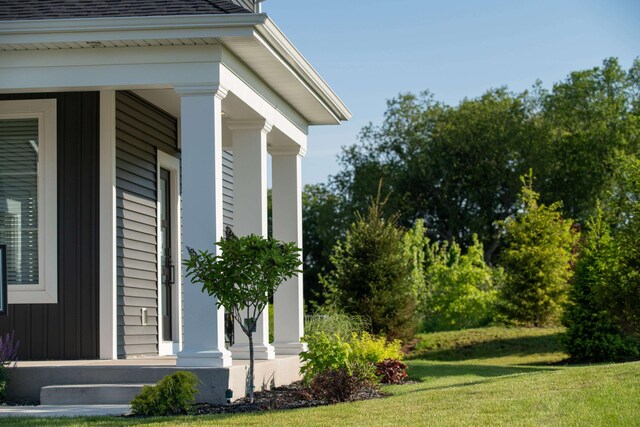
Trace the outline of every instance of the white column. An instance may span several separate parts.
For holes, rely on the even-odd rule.
[[[239,236],[253,234],[267,237],[268,232],[267,215],[267,135],[272,127],[264,120],[250,121],[228,121],[227,124],[232,134],[234,193],[234,233]],[[275,359],[274,347],[269,344],[269,336],[268,307],[259,318],[253,338],[254,346],[254,356],[256,360]],[[234,344],[230,349],[234,358],[249,360],[249,347],[248,338],[236,322],[234,326]]]
[[[223,235],[223,220],[221,103],[227,92],[215,85],[201,87],[177,87],[176,91],[181,97],[182,190],[183,222],[183,257],[187,256],[187,247],[218,252],[215,242],[220,241]],[[215,299],[202,292],[200,284],[193,284],[186,277],[183,283],[184,315],[184,341],[183,350],[178,355],[177,366],[186,367],[222,367],[231,365],[231,353],[225,349],[224,328],[224,310],[216,308]]]
[[[117,299],[116,268],[116,170],[115,162],[116,142],[116,123],[115,116],[116,112],[115,91],[100,91],[100,98],[100,217],[100,318],[99,323],[100,345],[100,359],[117,359],[117,312],[116,303]]]
[[[279,240],[294,243],[302,249],[302,205],[301,160],[305,153],[299,146],[288,148],[273,148],[270,152],[272,159],[272,199],[273,237]],[[300,340],[304,333],[303,281],[301,272],[280,285],[274,296],[274,345],[277,354],[298,354],[306,349],[306,345]]]

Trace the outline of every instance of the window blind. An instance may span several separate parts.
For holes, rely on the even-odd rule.
[[[0,243],[7,245],[7,275],[9,285],[39,284],[38,232],[38,119],[32,119],[16,119],[0,120]]]

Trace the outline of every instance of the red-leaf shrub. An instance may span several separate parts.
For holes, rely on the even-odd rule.
[[[388,384],[402,384],[407,375],[406,371],[407,365],[397,359],[385,359],[385,360],[376,364],[376,374],[380,380],[381,383]]]

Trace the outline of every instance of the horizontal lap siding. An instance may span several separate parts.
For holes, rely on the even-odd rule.
[[[224,227],[233,227],[234,202],[233,197],[233,153],[227,150],[223,150],[222,157],[223,171],[222,169],[223,181],[223,219]]]
[[[18,352],[18,360],[75,359],[90,359],[99,357],[98,307],[99,273],[99,211],[98,207],[99,147],[99,92],[74,92],[0,95],[0,100],[37,99],[57,99],[57,111],[58,243],[58,304],[10,304],[9,315],[0,317],[0,334],[15,330],[16,339],[20,341]]]
[[[157,149],[178,157],[177,142],[177,122],[174,118],[133,94],[126,92],[116,92],[116,171],[117,281],[118,357],[131,357],[158,354],[158,335],[157,206]],[[141,308],[147,309],[148,320],[146,325],[142,325]]]

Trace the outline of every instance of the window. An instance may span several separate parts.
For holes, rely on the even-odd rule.
[[[0,101],[0,244],[7,244],[7,256],[8,299],[10,304],[25,303],[57,303],[57,225],[56,100],[27,100],[22,101]]]

